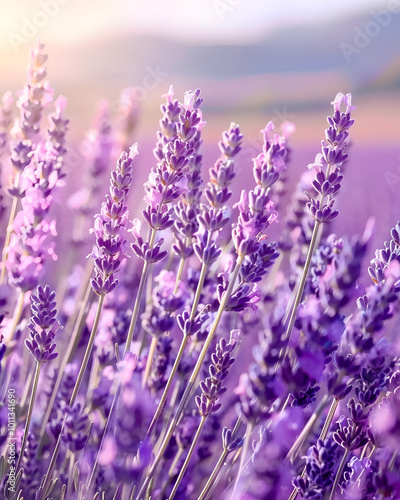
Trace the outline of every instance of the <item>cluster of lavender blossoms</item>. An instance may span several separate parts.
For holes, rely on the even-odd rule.
[[[281,134],[271,121],[263,128],[261,149],[249,166],[240,151],[246,140],[238,124],[231,123],[218,143],[219,152],[210,165],[203,159],[203,100],[198,89],[176,98],[172,85],[164,96],[152,165],[144,186],[143,206],[131,197],[141,166],[135,134],[141,108],[131,88],[123,90],[118,110],[102,101],[80,147],[69,142],[65,97],[56,98],[48,80],[44,47],[39,41],[29,60],[27,82],[21,91],[4,94],[0,107],[0,211],[2,255],[0,274],[0,497],[9,500],[173,500],[295,500],[379,500],[400,498],[400,367],[397,326],[400,298],[400,221],[387,228],[388,237],[378,250],[371,249],[374,221],[369,219],[358,235],[347,236],[331,223],[343,216],[336,203],[346,179],[349,140],[354,121],[350,94],[337,93],[319,153],[301,176],[291,199],[284,208],[291,161],[290,135],[295,131],[294,123],[282,123]],[[84,174],[78,183],[71,174],[71,162]],[[238,199],[232,189],[235,181],[244,184]],[[240,177],[239,170],[254,174]]]

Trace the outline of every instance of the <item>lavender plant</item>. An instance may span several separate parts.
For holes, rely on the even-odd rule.
[[[343,171],[354,111],[350,94],[337,93],[320,152],[302,175],[284,218],[284,193],[287,183],[287,123],[281,138],[270,121],[262,130],[263,144],[252,163],[254,186],[235,199],[231,187],[245,166],[240,152],[245,139],[238,124],[232,123],[222,134],[217,161],[204,173],[202,150],[204,123],[199,89],[176,98],[172,85],[164,97],[154,153],[155,160],[144,188],[145,207],[140,214],[130,198],[137,144],[132,145],[140,112],[131,90],[125,89],[116,119],[103,102],[95,124],[82,143],[88,146],[82,166],[91,186],[82,190],[68,173],[69,122],[64,114],[66,99],[61,96],[53,101],[53,91],[47,79],[45,47],[40,42],[30,59],[27,83],[16,99],[17,117],[13,128],[14,101],[10,92],[4,95],[0,109],[0,159],[2,172],[13,179],[8,194],[0,192],[0,215],[4,231],[0,294],[0,486],[2,498],[35,500],[166,499],[293,500],[297,497],[323,500],[400,498],[399,413],[400,366],[397,331],[400,283],[400,221],[388,230],[389,238],[372,256],[373,221],[369,221],[360,236],[332,232],[332,220],[343,216],[334,206],[347,177]],[[55,202],[71,207],[71,222],[66,226]],[[271,223],[284,220],[276,242],[269,238]],[[99,199],[107,189],[108,166],[115,160],[108,192],[101,206]],[[360,293],[358,285],[369,273],[373,283]],[[86,243],[93,247],[87,260],[83,258]],[[70,197],[57,187],[68,183]],[[62,324],[65,334],[55,339]]]

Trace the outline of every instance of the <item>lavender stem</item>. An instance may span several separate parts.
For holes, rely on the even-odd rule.
[[[35,374],[33,384],[32,391],[27,414],[21,447],[16,467],[16,472],[18,471],[24,452],[28,436],[29,429],[35,400],[38,384],[41,366],[40,362],[36,360]]]
[[[68,499],[69,498],[71,497],[73,480],[73,476],[74,458],[74,453],[72,452],[70,452],[69,463],[69,470],[68,479],[66,495]]]
[[[11,327],[10,335],[8,339],[8,343],[12,343],[11,342],[13,338],[17,327],[21,319],[22,314],[23,310],[25,296],[25,292],[21,290],[18,296],[18,298],[16,306],[14,311],[12,329]]]
[[[108,431],[111,424],[112,418],[116,409],[121,391],[121,384],[119,383],[115,394],[112,403],[109,414],[107,418],[100,445],[98,449],[95,462],[92,469],[87,488],[86,490],[90,492],[92,485],[93,481],[94,481],[97,469],[99,456],[103,448],[103,445]]]
[[[152,362],[157,345],[157,341],[158,341],[157,337],[153,336],[151,342],[148,355],[145,369],[142,381],[142,387],[146,387],[151,371],[151,368]]]
[[[85,311],[89,298],[91,290],[89,283],[87,284],[85,297],[81,305],[80,311],[75,323],[74,329],[71,335],[65,354],[61,359],[61,364],[60,364],[56,381],[54,385],[52,393],[46,409],[39,435],[39,452],[43,444],[43,439],[50,416],[64,372],[66,366],[69,360],[78,336],[82,329],[83,325],[83,320],[85,316]],[[68,321],[65,329],[68,330]]]
[[[17,212],[18,200],[17,196],[13,196],[12,204],[7,227],[6,235],[3,248],[2,261],[2,267],[0,277],[0,285],[3,284],[5,276],[6,270],[5,263],[7,259],[8,255],[8,251],[7,246],[8,248],[10,242],[12,231],[12,224],[14,221]],[[15,176],[14,185],[15,188],[18,188],[19,185],[20,173],[21,172],[17,171]]]
[[[88,344],[74,388],[74,389],[69,402],[69,406],[72,407],[78,394],[91,353],[94,341],[101,315],[104,303],[105,295],[99,295],[99,299],[95,318]],[[45,494],[47,485],[51,477],[59,451],[61,442],[61,437],[63,432],[65,419],[68,415],[65,415],[61,429],[48,468],[45,481],[43,487],[43,494]]]
[[[176,481],[172,491],[169,497],[169,500],[173,500],[182,479],[186,471],[189,464],[194,451],[196,445],[207,419],[204,415],[201,420],[198,428],[194,437],[186,458],[179,475]]]
[[[245,256],[244,254],[240,254],[227,289],[218,309],[216,317],[204,345],[187,386],[181,400],[181,402],[173,418],[163,441],[146,478],[138,494],[137,499],[140,499],[142,495],[146,490],[148,484],[160,462],[178,423],[194,387],[198,375],[209,347],[211,343],[217,328],[223,312],[225,308],[238,275]]]
[[[240,451],[241,455],[240,460],[238,471],[235,481],[231,497],[231,500],[233,500],[235,497],[239,483],[240,476],[243,471],[245,463],[247,452],[250,445],[250,441],[253,428],[253,422],[248,422],[247,426],[244,440],[243,445]]]
[[[317,408],[310,417],[308,421],[302,430],[300,434],[291,448],[287,454],[286,458],[292,463],[297,456],[304,442],[315,423],[317,421],[326,405],[328,399],[328,395],[325,395],[322,399]]]
[[[221,469],[225,462],[226,458],[231,451],[225,447],[208,480],[201,493],[198,500],[205,500],[212,490],[215,482],[219,474]],[[239,416],[232,432],[232,439],[234,439],[237,432],[240,426],[241,422],[241,417]]]
[[[324,440],[325,440],[328,433],[328,432],[339,402],[335,397],[332,402],[326,419],[322,430],[319,439]]]
[[[184,268],[185,263],[185,259],[183,258],[181,258],[178,269],[176,277],[176,280],[174,292],[176,295],[180,283]]]
[[[139,314],[140,307],[142,295],[145,287],[148,275],[150,264],[148,261],[145,261],[143,267],[139,285],[138,290],[136,297],[133,311],[129,329],[124,351],[123,356],[130,351],[134,330],[136,326],[137,321]],[[149,246],[151,249],[153,246],[156,234],[156,230],[152,230],[152,233]]]
[[[105,294],[104,294],[99,297],[96,314],[90,337],[88,343],[86,350],[76,382],[70,399],[69,406],[72,406],[74,403],[80,388],[89,360],[92,350],[100,319],[104,304]]]
[[[177,355],[166,385],[159,404],[157,408],[156,412],[149,427],[146,435],[150,436],[162,413],[166,403],[167,397],[175,375],[178,368],[184,352],[188,340],[188,336],[184,336],[183,338]]]
[[[306,261],[303,270],[302,276],[296,293],[295,300],[290,313],[289,321],[284,338],[289,344],[291,337],[295,321],[297,317],[298,309],[301,301],[305,286],[312,259],[317,242],[319,229],[321,222],[315,220],[312,236],[308,250]],[[284,348],[284,358],[286,355],[288,349]]]
[[[304,429],[308,428],[307,429],[307,434],[308,434],[316,420],[323,410],[328,399],[328,395],[325,395],[318,408],[311,417],[300,435],[292,447],[289,451],[286,458],[293,461],[297,456],[302,444],[307,436],[302,436]],[[325,440],[329,430],[330,425],[332,421],[338,405],[339,401],[335,397],[332,402],[322,430],[320,434],[319,439],[323,441]],[[297,488],[294,488],[288,500],[295,500],[298,494]],[[301,476],[303,479],[306,474],[306,466],[304,466]],[[312,420],[312,426],[310,424]]]
[[[228,457],[229,451],[225,449],[224,449],[220,456],[220,457],[209,478],[200,495],[198,500],[205,500],[214,484],[214,482],[219,474],[221,469],[225,462],[227,455]]]
[[[331,493],[329,497],[329,500],[334,500],[335,493],[340,479],[347,461],[348,455],[349,455],[349,451],[350,450],[346,449],[338,469],[332,489],[331,488]]]
[[[188,340],[188,336],[184,335],[177,355],[172,369],[159,404],[156,412],[151,423],[147,432],[148,437],[151,434],[152,430],[156,424],[162,412],[174,377],[179,366]],[[192,321],[195,317],[197,309],[200,299],[201,293],[209,265],[203,264],[201,270],[194,299],[191,310],[190,321]]]

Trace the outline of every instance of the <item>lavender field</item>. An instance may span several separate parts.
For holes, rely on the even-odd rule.
[[[2,250],[0,276],[0,499],[148,500],[295,500],[361,500],[400,499],[400,362],[399,358],[400,238],[399,171],[396,86],[372,99],[365,89],[350,93],[337,75],[327,83],[331,96],[309,94],[315,74],[303,75],[296,97],[282,76],[269,76],[270,92],[283,94],[270,110],[258,108],[265,76],[231,77],[230,86],[198,76],[206,91],[191,85],[197,78],[180,78],[175,86],[156,64],[145,67],[155,86],[120,87],[118,97],[91,104],[102,90],[110,95],[103,81],[92,92],[83,84],[78,93],[65,83],[66,96],[60,94],[62,75],[51,73],[52,47],[39,39],[25,55],[28,65],[26,80],[14,88],[11,76],[0,106],[0,242]],[[227,122],[230,101],[239,116]],[[207,59],[196,59],[207,75]]]

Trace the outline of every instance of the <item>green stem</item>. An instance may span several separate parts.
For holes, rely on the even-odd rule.
[[[7,227],[6,235],[3,248],[2,257],[2,267],[0,277],[0,284],[3,284],[5,278],[6,268],[5,264],[8,256],[8,247],[11,239],[12,229],[12,224],[14,221],[16,215],[18,203],[18,198],[14,195],[12,202],[12,204]],[[15,176],[14,183],[14,187],[18,188],[19,184],[20,176],[20,172],[18,171]]]
[[[139,314],[140,307],[143,291],[145,287],[150,266],[149,262],[146,261],[143,267],[137,294],[136,297],[130,325],[123,355],[124,356],[130,351],[134,332]]]
[[[184,335],[176,358],[172,369],[162,395],[159,405],[147,432],[148,437],[151,433],[161,415],[164,408],[169,391],[174,377],[178,369],[188,341],[188,336]],[[191,310],[190,321],[193,321],[196,315],[197,310],[208,269],[208,265],[203,264],[202,266],[196,291]]]
[[[88,484],[87,491],[90,492],[96,475],[98,464],[98,460],[101,452],[103,448],[104,442],[111,424],[112,419],[114,415],[118,402],[122,387],[119,381],[116,392],[113,399],[109,414],[107,418],[105,426],[101,440],[100,445],[98,449],[95,462],[93,467],[91,473]]]
[[[305,286],[316,244],[318,236],[318,233],[321,222],[315,220],[315,222],[311,239],[301,279],[298,287],[296,293],[293,306],[292,306],[289,318],[289,322],[285,334],[284,338],[289,344],[291,337],[295,321],[297,317],[298,309],[301,301]],[[284,354],[286,354],[287,348],[284,349]]]
[[[100,363],[98,355],[95,354],[93,360],[90,372],[89,381],[87,390],[86,399],[87,401],[91,401],[94,389],[95,390],[98,373],[100,367]]]
[[[87,284],[87,287],[84,300],[81,305],[78,317],[76,319],[75,325],[72,333],[65,353],[61,358],[61,363],[59,367],[56,381],[52,391],[52,393],[46,409],[39,435],[39,451],[41,450],[46,429],[51,413],[66,366],[69,360],[75,345],[77,343],[77,339],[83,327],[84,319],[86,317],[85,312],[89,300],[91,289],[90,284]],[[68,321],[65,330],[68,331]]]
[[[236,494],[239,483],[240,476],[243,471],[247,453],[250,443],[251,436],[253,429],[253,423],[249,422],[247,425],[245,437],[241,451],[241,455],[240,460],[238,471],[235,481],[231,497],[231,500],[236,499]]]
[[[326,405],[329,396],[325,395],[322,399],[317,408],[313,413],[297,438],[295,442],[287,454],[286,459],[292,462],[296,459],[301,448],[308,435],[312,429],[316,421],[317,421]]]
[[[202,418],[199,426],[194,437],[187,456],[177,479],[168,500],[173,500],[182,479],[186,471],[189,464],[199,437],[206,422],[207,416],[202,416]]]
[[[179,366],[181,360],[189,337],[185,335],[183,338],[177,355],[172,369],[165,387],[160,401],[155,414],[149,427],[146,436],[150,436],[162,413],[164,409],[168,394],[173,381],[173,379]]]
[[[20,405],[21,410],[25,407],[26,401],[30,392],[32,381],[34,376],[34,372],[31,369],[25,378],[21,380],[25,380],[25,384],[23,392],[21,396]],[[30,367],[29,363],[25,363]],[[30,353],[28,352],[28,353],[30,357]]]
[[[339,401],[334,398],[332,402],[327,416],[325,420],[323,428],[318,439],[325,440],[330,426],[335,414]],[[302,437],[303,431],[288,453],[287,457],[293,462],[297,455],[306,436]],[[307,434],[311,430],[312,426],[308,425],[315,422],[317,418],[323,410],[328,399],[328,396],[326,395],[321,402],[317,410],[311,417],[309,421],[306,425],[307,429],[309,427]],[[298,494],[298,492],[295,487],[287,500],[295,500]],[[303,479],[306,474],[306,466],[304,466],[301,476]]]
[[[294,488],[291,494],[288,498],[288,500],[295,500],[298,494],[298,490],[295,488]]]
[[[328,433],[328,432],[339,402],[340,401],[335,398],[333,400],[326,419],[322,430],[319,439],[324,440],[325,440]]]
[[[195,384],[198,375],[200,371],[209,348],[213,339],[223,313],[228,302],[235,282],[239,273],[244,257],[244,255],[240,255],[238,259],[229,284],[224,296],[222,299],[213,324],[208,335],[191,376],[184,394],[179,408],[178,409],[178,418],[179,418],[185,407]]]
[[[68,332],[73,330],[73,328],[76,328],[76,324],[80,322],[84,316],[85,310],[89,309],[88,305],[91,304],[90,299],[95,295],[91,287],[90,280],[93,269],[93,262],[91,259],[87,263],[81,285],[75,299],[74,311],[68,318],[64,330]]]
[[[165,498],[165,492],[170,484],[173,477],[173,472],[184,450],[183,448],[179,447],[172,462],[168,472],[168,477],[166,481],[165,481],[161,491],[158,495],[158,498],[161,499]]]
[[[215,481],[219,474],[221,469],[225,462],[226,458],[230,452],[228,449],[224,448],[219,459],[212,472],[198,499],[199,500],[205,500],[213,488]],[[241,417],[239,416],[237,420],[234,428],[232,432],[232,439],[234,439],[239,428],[241,423]]]
[[[186,259],[182,258],[181,258],[178,269],[176,277],[176,281],[175,285],[174,294],[176,294],[178,290],[179,286],[182,276]]]
[[[292,305],[289,322],[284,339],[289,343],[291,338],[292,332],[297,315],[298,309],[304,290],[313,255],[315,250],[319,245],[321,234],[320,228],[322,227],[322,222],[315,220],[312,236],[308,250],[305,264],[300,282],[296,294],[293,306]],[[326,178],[329,177],[332,165],[328,163],[326,173]],[[321,194],[320,201],[320,207],[322,207],[324,202],[325,196]],[[285,357],[287,350],[287,346],[283,350],[283,357]]]
[[[72,488],[73,482],[73,478],[74,458],[74,453],[72,452],[70,453],[69,472],[68,477],[67,490],[66,494],[67,498],[71,498]]]
[[[220,457],[211,474],[198,499],[199,500],[204,500],[207,496],[213,485],[221,469],[225,462],[227,456],[228,456],[229,452],[228,450],[224,449],[220,456]]]
[[[88,344],[74,388],[69,402],[69,406],[72,407],[75,402],[77,396],[89,361],[94,341],[101,315],[104,303],[105,295],[101,295],[99,299],[95,318]],[[61,437],[63,432],[65,419],[66,415],[65,414],[60,433],[57,440],[48,468],[43,487],[44,498],[46,494],[46,487],[49,483],[56,461],[60,449],[61,441]]]
[[[69,406],[72,407],[76,399],[78,393],[86,370],[91,354],[93,346],[99,323],[104,304],[105,295],[101,295],[98,302],[96,314],[90,337],[88,343],[85,353],[78,376],[70,399]]]
[[[240,270],[245,254],[239,256],[237,262],[227,289],[221,302],[214,321],[194,369],[181,400],[181,402],[178,408],[157,454],[153,464],[138,494],[137,498],[140,499],[143,494],[146,490],[149,483],[157,467],[161,460],[176,427],[185,408],[194,387],[199,372],[202,366],[205,357],[217,329],[219,322],[227,304],[232,290]]]
[[[344,468],[346,464],[349,453],[349,450],[346,449],[341,461],[339,468],[337,472],[333,486],[331,490],[331,493],[329,497],[329,500],[334,500],[335,493],[340,479]]]
[[[8,344],[11,344],[13,338],[18,325],[21,319],[24,303],[25,294],[26,293],[21,290],[19,293],[17,303],[14,312],[13,319],[13,323],[11,329],[10,334],[7,340]]]
[[[146,387],[151,371],[151,367],[154,356],[156,349],[158,340],[157,337],[153,336],[151,342],[147,359],[144,373],[142,381],[142,387]]]
[[[17,463],[16,468],[16,472],[18,472],[19,466],[23,457],[24,452],[28,436],[29,429],[33,410],[34,403],[36,395],[39,378],[41,366],[40,362],[36,360],[36,365],[34,378],[32,391],[27,414],[22,442],[20,452]]]
[[[152,477],[165,451],[183,412],[195,386],[196,380],[204,361],[205,357],[213,339],[222,315],[229,300],[231,293],[245,256],[240,254],[227,289],[218,309],[214,322],[209,332],[189,381],[183,394],[182,399],[163,441],[147,477],[138,495],[139,499],[144,490],[146,492],[147,485]]]
[[[396,459],[398,455],[398,450],[396,449],[393,453],[390,460],[388,464],[388,470],[391,471],[392,471],[396,461]],[[373,450],[374,452],[374,447]],[[372,452],[371,453],[372,455]]]

